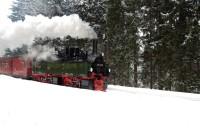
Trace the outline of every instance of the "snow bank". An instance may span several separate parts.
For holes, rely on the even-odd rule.
[[[23,133],[96,133],[163,133],[199,133],[200,131],[199,127],[200,115],[199,116],[200,108],[200,101],[188,99],[184,99],[175,97],[168,96],[162,97],[163,93],[156,92],[156,95],[153,94],[154,90],[140,91],[136,89],[135,93],[131,93],[116,91],[116,89],[126,89],[130,91],[135,88],[129,88],[117,86],[109,86],[109,90],[106,92],[98,92],[67,87],[53,85],[18,79],[0,75],[0,81],[1,85],[0,90],[0,133],[14,133],[18,132]],[[193,93],[187,96],[189,97],[193,97]]]
[[[194,101],[200,101],[200,95],[198,94],[185,93],[181,92],[166,91],[154,89],[144,88],[137,88],[129,87],[109,85],[109,90],[107,91],[115,91],[123,93],[140,94],[148,95],[151,96],[155,96],[165,98],[169,98],[182,99]]]
[[[74,15],[58,17],[54,17],[50,19],[41,15],[35,16],[26,16],[24,21],[21,21],[13,22],[9,19],[8,18],[0,19],[0,24],[1,22],[0,29],[0,53],[2,54],[3,50],[6,48],[14,48],[24,45],[22,44],[27,44],[31,45],[33,40],[37,37],[42,37],[42,38],[47,36],[51,38],[62,37],[69,35],[74,38],[87,38],[92,39],[97,38],[97,36],[95,32],[89,25],[89,23],[83,22],[77,14],[72,14]]]

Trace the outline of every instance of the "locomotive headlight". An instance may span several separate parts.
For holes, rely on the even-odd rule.
[[[111,69],[109,68],[108,70],[110,74],[111,70]]]
[[[93,68],[90,68],[90,72],[93,72]]]

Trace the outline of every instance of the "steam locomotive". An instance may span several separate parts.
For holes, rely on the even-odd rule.
[[[108,79],[110,71],[109,66],[105,62],[103,54],[97,55],[95,51],[96,45],[93,45],[93,60],[89,59],[87,51],[84,51],[77,47],[66,47],[61,50],[56,50],[57,52],[56,57],[57,55],[57,60],[47,60],[49,61],[41,60],[39,61],[33,58],[19,57],[0,57],[0,74],[4,74],[12,76],[26,79],[30,79],[41,82],[54,84],[73,87],[103,91],[107,89]],[[91,59],[91,54],[90,57]]]

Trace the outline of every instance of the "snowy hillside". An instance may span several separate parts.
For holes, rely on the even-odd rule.
[[[59,86],[18,79],[0,75],[0,133],[78,133],[199,133],[200,131],[199,125],[200,119],[200,95],[180,93],[168,92],[146,89],[122,87],[118,86],[109,86],[108,92],[98,92],[73,88]]]

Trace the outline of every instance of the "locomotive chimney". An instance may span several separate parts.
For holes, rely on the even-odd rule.
[[[93,40],[93,55],[96,55],[97,53],[97,45],[98,41],[97,40]]]

